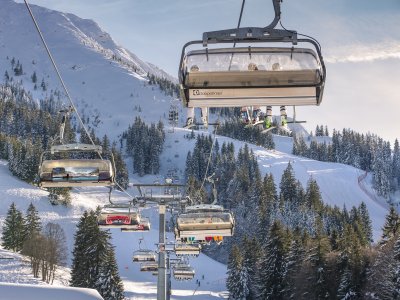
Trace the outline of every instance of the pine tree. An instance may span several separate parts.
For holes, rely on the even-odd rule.
[[[329,298],[328,281],[326,274],[326,256],[329,251],[329,242],[327,238],[323,233],[322,222],[320,218],[316,218],[315,227],[316,236],[313,242],[313,246],[310,250],[309,259],[311,263],[312,267],[311,285],[313,286],[313,291],[316,299],[325,299]]]
[[[391,206],[390,209],[389,213],[386,217],[385,223],[383,229],[382,238],[380,242],[380,245],[384,245],[398,234],[400,227],[400,219],[398,214],[393,206]]]
[[[370,219],[368,210],[365,203],[363,202],[362,202],[359,207],[358,210],[360,218],[360,222],[364,233],[365,235],[366,240],[368,244],[373,242],[372,224],[371,219]]]
[[[396,139],[395,142],[393,152],[392,166],[393,172],[393,177],[397,189],[400,188],[400,148],[398,139]]]
[[[255,300],[258,293],[256,284],[258,271],[259,271],[259,262],[262,255],[262,250],[259,242],[256,237],[250,238],[249,239],[246,235],[242,242],[243,255],[243,270],[247,273],[248,283],[248,291],[247,300]]]
[[[289,203],[289,204],[297,206],[296,187],[296,181],[293,168],[290,162],[289,163],[287,167],[283,172],[280,184],[280,198],[283,198],[284,201]]]
[[[115,178],[116,182],[124,189],[127,189],[129,184],[129,176],[126,164],[122,157],[121,153],[116,149],[115,145],[114,144],[111,151],[112,153],[114,158],[115,168],[115,173],[116,171]]]
[[[35,70],[31,77],[33,83],[36,84],[37,80],[37,76]]]
[[[329,136],[329,133],[328,128],[329,127],[325,126],[325,131],[324,135],[327,136]]]
[[[319,187],[316,181],[316,180],[311,177],[308,182],[307,184],[306,197],[306,201],[308,208],[312,209],[317,212],[321,212],[323,208],[323,204],[321,195]]]
[[[393,282],[394,286],[393,295],[393,299],[400,299],[400,237],[398,237],[395,243],[393,251],[394,263]]]
[[[338,289],[337,294],[338,299],[344,300],[357,299],[356,295],[355,294],[352,290],[351,275],[351,271],[350,271],[348,266],[346,264],[346,266],[342,273],[340,277],[340,281]]]
[[[105,300],[121,300],[125,299],[124,295],[124,291],[123,284],[118,272],[117,262],[116,261],[114,251],[114,247],[108,243],[107,248],[106,254],[104,260],[99,270],[99,277],[97,285],[97,289],[104,299]]]
[[[30,238],[33,235],[41,232],[42,228],[40,217],[38,216],[38,212],[35,207],[31,202],[27,210],[25,218],[24,231],[24,239]]]
[[[287,287],[285,293],[287,299],[296,299],[296,282],[298,278],[301,268],[303,261],[305,258],[305,250],[301,238],[302,238],[300,230],[297,228],[293,234],[293,238],[291,242],[286,261],[286,273],[285,278],[286,276]]]
[[[75,240],[73,252],[72,251],[73,256],[70,285],[77,287],[89,287],[90,279],[87,273],[89,269],[91,262],[85,257],[87,248],[87,241],[88,233],[87,233],[89,222],[89,215],[87,211],[85,211],[82,216],[77,226],[77,230],[74,236]]]
[[[84,287],[97,289],[102,296],[107,300],[116,299],[123,299],[123,287],[116,266],[114,250],[110,243],[110,232],[102,231],[98,228],[96,213],[93,211],[87,212],[85,211],[77,226],[77,231],[75,234],[75,242],[73,252],[73,260],[72,264],[70,285],[77,287]]]
[[[279,209],[279,205],[276,187],[273,176],[271,173],[265,176],[263,181],[262,192],[259,199],[257,214],[258,214],[258,227],[257,227],[259,239],[264,242],[267,239],[269,228],[272,221],[275,217]]]
[[[230,299],[241,300],[246,298],[249,293],[248,283],[248,275],[243,265],[243,258],[238,246],[234,245],[232,248],[229,258],[228,266],[228,270],[227,287],[230,295]]]
[[[285,236],[283,227],[279,221],[275,221],[272,225],[269,234],[269,238],[267,243],[265,246],[265,252],[261,260],[260,269],[257,282],[257,286],[259,293],[258,297],[265,300],[272,299],[277,300],[284,299],[286,286],[285,287],[286,280],[285,276],[286,272],[285,268],[286,266],[286,262],[285,258],[287,253],[287,246],[285,243]]]
[[[8,211],[2,231],[2,246],[6,249],[16,252],[21,250],[23,246],[24,238],[24,219],[22,213],[16,208],[15,203],[12,203]]]

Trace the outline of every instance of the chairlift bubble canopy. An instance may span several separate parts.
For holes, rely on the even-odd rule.
[[[113,158],[111,152],[111,160],[103,159],[73,159],[69,158],[57,159],[44,159],[44,155],[66,154],[67,156],[72,153],[87,152],[101,153],[103,149],[99,146],[84,144],[67,144],[65,145],[59,145],[51,147],[51,150],[43,152],[41,156],[41,163],[39,167],[39,186],[45,188],[76,187],[99,186],[113,186],[115,182],[115,167]]]
[[[295,31],[268,28],[248,27],[203,33],[203,40],[192,41],[185,44],[182,51],[179,73],[179,79],[182,99],[186,107],[229,107],[281,105],[320,105],[322,98],[326,75],[326,71],[319,44],[316,40],[307,38],[298,39]],[[208,48],[208,44],[222,44],[225,43],[247,43],[248,47],[228,47]],[[189,46],[201,44],[204,48],[193,50],[188,50]],[[281,47],[285,43],[291,43],[289,47]],[[304,43],[311,46],[303,47]],[[301,47],[297,45],[301,42]]]

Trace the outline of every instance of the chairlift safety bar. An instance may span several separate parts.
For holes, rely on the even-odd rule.
[[[98,145],[86,144],[73,143],[75,144],[68,144],[52,146],[50,151],[51,153],[52,154],[60,152],[74,152],[72,151],[81,152],[93,152],[102,153],[102,146]]]

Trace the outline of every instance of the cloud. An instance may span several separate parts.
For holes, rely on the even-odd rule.
[[[338,46],[327,49],[325,56],[325,61],[331,63],[357,62],[370,61],[389,59],[393,58],[400,59],[400,42],[396,41],[389,41],[387,42],[383,42],[371,44],[357,44],[341,46]]]

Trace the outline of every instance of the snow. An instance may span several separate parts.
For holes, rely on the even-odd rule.
[[[44,300],[52,300],[56,299],[61,300],[68,300],[72,299],[87,300],[103,299],[96,290],[83,288],[60,287],[50,286],[42,286],[26,284],[9,284],[0,283],[0,300],[19,299]]]
[[[275,136],[275,142],[278,150],[268,150],[264,148],[249,144],[257,157],[262,174],[272,173],[278,184],[281,176],[289,161],[292,163],[296,176],[305,186],[310,176],[316,179],[321,189],[323,199],[325,203],[349,208],[364,201],[370,213],[375,241],[380,237],[387,209],[386,201],[378,197],[372,191],[370,174],[364,178],[365,172],[350,166],[334,163],[320,162],[306,158],[296,157],[281,150],[291,149],[291,138]],[[107,204],[107,189],[101,188],[85,188],[73,189],[71,207],[54,206],[50,205],[47,199],[47,192],[27,184],[11,176],[5,161],[0,161],[0,193],[4,196],[0,205],[0,226],[4,221],[5,215],[11,203],[15,202],[18,209],[25,212],[30,202],[36,206],[44,223],[49,221],[59,223],[66,232],[69,252],[73,246],[73,236],[77,222],[85,209],[93,209],[98,205]],[[139,248],[139,239],[144,237],[145,247],[155,250],[155,245],[158,239],[158,212],[156,206],[143,209],[142,214],[150,219],[153,228],[147,233],[122,232],[117,229],[112,229],[112,242],[116,247],[116,257],[128,299],[156,299],[156,278],[152,274],[139,271],[140,264],[132,262],[132,253]],[[186,282],[172,280],[173,299],[178,299],[189,296],[193,299],[215,299],[227,297],[225,282],[227,267],[202,254],[197,258],[190,259],[190,264],[197,271],[194,280]],[[183,137],[191,131],[185,129],[175,128],[174,132],[167,132],[165,150],[162,155],[161,175],[146,176],[142,179],[132,175],[131,181],[138,182],[146,182],[161,181],[170,168],[178,168],[178,175],[183,173],[187,151],[193,149],[195,140],[188,140]],[[227,137],[216,136],[220,145],[224,142],[233,142],[237,152],[243,143]],[[115,202],[128,200],[124,193],[114,192],[112,197]],[[173,241],[173,233],[167,233],[167,238]],[[196,279],[200,279],[201,285],[197,290]],[[0,269],[4,270],[4,265],[0,265]],[[361,177],[362,185],[358,183]],[[201,275],[205,275],[204,281]]]
[[[163,76],[163,71],[152,65],[143,62],[133,54],[116,44],[108,34],[99,28],[95,22],[81,19],[75,16],[33,6],[33,10],[59,66],[73,99],[85,117],[90,116],[92,126],[100,137],[106,133],[111,139],[115,139],[132,124],[135,116],[140,116],[146,123],[162,121],[167,124],[168,111],[172,98],[167,96],[155,86],[149,86],[145,77],[148,71]],[[288,137],[275,136],[276,150],[269,150],[253,145],[249,145],[257,157],[262,174],[272,173],[278,186],[282,173],[290,160],[296,176],[305,186],[311,176],[319,183],[324,203],[344,207],[358,206],[363,200],[366,204],[372,221],[373,233],[375,241],[379,239],[387,210],[386,200],[375,195],[371,183],[371,174],[347,165],[317,161],[291,155],[292,139]],[[22,63],[25,75],[15,78],[23,81],[24,86],[30,90],[37,100],[49,92],[34,90],[30,77],[36,70],[39,85],[43,77],[51,89],[61,88],[23,4],[0,0],[2,4],[0,11],[0,72],[7,70],[12,75],[10,61],[13,56]],[[70,207],[52,206],[47,199],[47,192],[20,181],[11,175],[6,162],[0,160],[0,229],[3,225],[6,212],[13,201],[23,213],[31,202],[37,207],[43,223],[52,222],[59,223],[66,232],[68,251],[73,249],[73,236],[83,211],[108,203],[108,190],[103,188],[77,188],[73,190]],[[126,233],[112,228],[112,241],[115,246],[117,262],[128,299],[156,299],[156,276],[139,271],[139,263],[132,263],[132,253],[139,248],[139,239],[145,237],[146,246],[154,250],[158,237],[158,215],[156,206],[143,209],[143,215],[150,218],[152,229],[147,233]],[[226,266],[202,254],[197,258],[190,259],[190,264],[197,271],[194,280],[186,282],[172,280],[172,299],[210,299],[227,298],[226,283]],[[177,174],[182,180],[187,153],[194,148],[195,140],[184,139],[184,135],[190,134],[190,130],[167,127],[165,148],[162,154],[160,175],[149,175],[142,177],[133,174],[131,159],[126,159],[132,182],[150,183],[156,181],[161,182],[171,170],[176,169]],[[0,282],[10,282],[45,285],[29,274],[29,266],[16,254],[1,249],[0,256],[13,256],[13,260],[0,260]],[[217,136],[220,146],[224,142],[233,142],[237,152],[245,143],[227,137]],[[56,284],[60,286],[68,284],[68,271],[63,269]],[[124,61],[135,66],[137,71],[111,59],[113,54],[123,57]],[[114,192],[112,197],[115,202],[128,200],[124,193]],[[181,108],[179,124],[183,124],[185,117]],[[97,115],[99,119],[97,127],[92,123]],[[167,233],[168,240],[173,240],[173,234]],[[200,288],[196,284],[196,279],[201,280]],[[71,253],[67,261],[71,264]]]
[[[84,210],[95,209],[97,205],[103,205],[108,203],[107,189],[97,188],[85,188],[73,189],[71,207],[53,206],[49,203],[46,192],[21,181],[11,175],[6,162],[0,160],[0,193],[3,197],[0,206],[0,226],[2,227],[9,206],[14,202],[19,210],[25,212],[31,201],[38,210],[43,223],[52,222],[60,224],[65,231],[69,253],[73,248],[73,235],[76,229],[76,225]],[[122,232],[118,229],[111,229],[112,237],[112,242],[115,246],[116,256],[120,274],[123,280],[125,290],[128,299],[156,299],[156,278],[151,273],[139,272],[140,264],[131,262],[133,251],[139,249],[139,239],[145,237],[145,246],[155,250],[155,245],[158,240],[158,212],[156,206],[143,209],[142,215],[150,218],[152,229],[146,233]],[[226,266],[213,260],[202,253],[198,258],[191,259],[190,263],[196,271],[195,280],[187,282],[176,281],[172,279],[173,299],[178,299],[189,296],[193,299],[209,299],[226,298],[227,294],[225,285],[226,275]],[[30,275],[29,266],[18,261],[5,264],[0,259],[0,282],[17,282],[33,284],[44,284],[36,279]],[[123,193],[113,192],[113,201],[118,202],[130,200]],[[1,256],[21,257],[16,254],[3,250]],[[197,287],[196,279],[201,280],[201,285],[193,296],[193,294]],[[60,285],[68,285],[68,278],[58,283]],[[167,239],[173,240],[173,233],[167,233]],[[70,277],[63,273],[58,276],[65,279]],[[70,255],[68,263],[72,261]],[[206,279],[201,279],[204,274]]]

